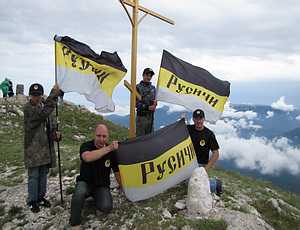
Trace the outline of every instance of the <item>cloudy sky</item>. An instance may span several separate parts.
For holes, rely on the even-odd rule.
[[[140,25],[138,37],[138,82],[144,67],[151,66],[157,74],[160,63],[162,50],[165,49],[182,59],[206,69],[218,78],[231,81],[231,91],[230,102],[235,103],[271,104],[283,97],[286,103],[291,104],[296,108],[300,108],[299,94],[300,82],[300,32],[297,28],[300,20],[300,2],[296,0],[277,1],[279,0],[230,0],[226,1],[210,0],[191,0],[187,2],[176,0],[140,0],[140,4],[164,15],[174,20],[176,25],[172,26],[150,16],[146,17]],[[117,51],[128,71],[126,78],[130,78],[131,28],[127,16],[118,0],[105,1],[93,0],[84,1],[68,0],[61,1],[53,0],[34,1],[0,0],[0,78],[9,77],[15,83],[24,83],[26,91],[32,82],[41,82],[48,93],[54,82],[54,49],[53,38],[54,34],[70,36],[89,45],[98,53],[104,50],[112,52]],[[120,108],[128,105],[129,94],[122,84],[119,84],[113,96],[116,103]],[[87,104],[84,98],[77,95],[70,94],[65,96],[76,103]],[[156,83],[157,75],[152,79]]]

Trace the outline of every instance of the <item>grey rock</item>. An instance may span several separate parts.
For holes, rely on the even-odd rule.
[[[7,222],[9,223],[5,223],[2,227],[2,230],[8,230],[15,229],[16,226],[12,223],[11,222]]]
[[[219,209],[214,212],[210,217],[211,218],[219,220],[222,219],[228,224],[227,230],[273,230],[273,228],[262,219],[254,215],[240,212],[223,208],[224,209]]]
[[[193,216],[191,215],[200,216],[198,215],[204,216],[208,215],[211,210],[213,206],[213,199],[210,192],[209,183],[209,179],[206,170],[202,167],[198,168],[196,168],[193,172],[189,180],[188,189],[188,194],[187,201],[186,203],[189,215]]]
[[[163,217],[169,219],[173,218],[172,217],[172,214],[166,209],[164,209],[162,215],[163,213]]]
[[[182,227],[181,230],[192,230],[193,229],[190,225],[186,225]]]
[[[174,204],[176,205],[174,205],[177,209],[182,210],[186,208],[185,200],[179,200]]]
[[[72,139],[76,141],[79,141],[80,142],[86,139],[86,136],[82,135],[73,135]]]
[[[56,206],[52,208],[51,209],[51,213],[52,215],[56,215],[60,213],[64,212],[64,208],[60,206]]]
[[[277,212],[281,213],[282,211],[282,209],[281,209],[277,200],[273,198],[270,198],[267,202],[271,204],[273,208],[277,210]]]
[[[171,230],[176,230],[179,229],[175,226],[171,225],[166,229]]]

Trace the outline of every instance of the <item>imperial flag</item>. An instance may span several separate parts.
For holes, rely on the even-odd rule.
[[[185,124],[184,119],[158,130],[151,134],[135,138],[121,143],[117,151],[117,157],[123,189],[127,198],[131,201],[137,201],[149,198],[170,188],[184,180],[188,179],[191,175],[194,169],[198,167],[197,159],[192,142]]]
[[[95,104],[95,109],[100,112],[113,112],[115,108],[112,98],[112,94],[115,87],[122,79],[125,75],[127,71],[117,53],[110,53],[103,50],[100,55],[96,53],[87,45],[71,38],[67,36],[62,37],[58,36],[54,36],[55,44],[55,58],[57,82],[61,89],[65,92],[76,92],[84,95],[87,99]]]
[[[157,100],[163,101],[184,106],[189,110],[202,109],[205,113],[206,120],[213,122],[216,122],[220,117],[224,110],[224,106],[230,94],[230,83],[227,81],[223,81],[215,77],[206,70],[186,62],[176,57],[164,50],[163,52],[157,87]]]

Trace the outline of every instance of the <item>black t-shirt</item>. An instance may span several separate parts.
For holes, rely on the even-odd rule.
[[[77,178],[77,181],[84,181],[88,183],[90,185],[94,187],[109,187],[110,183],[110,174],[112,168],[115,173],[119,171],[114,151],[107,154],[101,158],[95,161],[91,162],[85,162],[82,158],[82,154],[87,151],[91,151],[99,149],[95,146],[93,139],[92,141],[86,142],[81,145],[80,150],[80,157],[81,161],[80,170],[80,174]]]
[[[204,127],[204,129],[200,131],[195,129],[195,125],[187,125],[188,130],[193,143],[194,148],[197,156],[198,163],[201,164],[207,164],[209,160],[209,150],[213,151],[219,149],[219,147],[218,143],[214,134],[211,130],[206,127]]]

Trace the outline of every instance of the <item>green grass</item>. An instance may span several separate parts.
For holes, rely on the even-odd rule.
[[[20,223],[19,222],[18,226],[22,226],[29,222],[28,221],[23,218],[25,217],[25,214],[23,212],[23,208],[18,206],[13,205],[8,211],[7,215],[5,215],[5,211],[4,209],[5,207],[0,205],[0,224],[1,228],[5,223],[11,222],[14,219],[16,218],[20,220],[24,219],[24,220]]]
[[[69,195],[74,193],[75,189],[75,187],[74,186],[70,186],[68,187],[67,187],[65,191],[66,195]]]
[[[137,229],[153,230],[158,229],[156,230],[163,229],[167,229],[171,226],[175,226],[175,227],[180,229],[185,226],[190,226],[192,229],[197,230],[195,229],[204,230],[225,230],[227,227],[227,223],[221,220],[191,220],[187,219],[182,216],[180,216],[175,219],[170,219],[163,222],[160,226],[156,226],[152,224],[154,222],[146,222],[142,220],[135,222],[135,223],[132,229],[136,228]]]
[[[22,213],[23,208],[22,207],[16,206],[13,205],[9,210],[8,212],[8,216],[13,218],[14,217],[21,213]]]
[[[285,209],[282,209],[282,212],[280,213],[275,209],[272,207],[270,203],[265,200],[258,200],[253,204],[256,208],[262,215],[267,222],[277,230],[279,230],[300,229],[300,220],[299,216],[298,218],[291,216],[289,212]]]
[[[5,214],[5,205],[1,204],[0,205],[0,216],[4,216]]]

